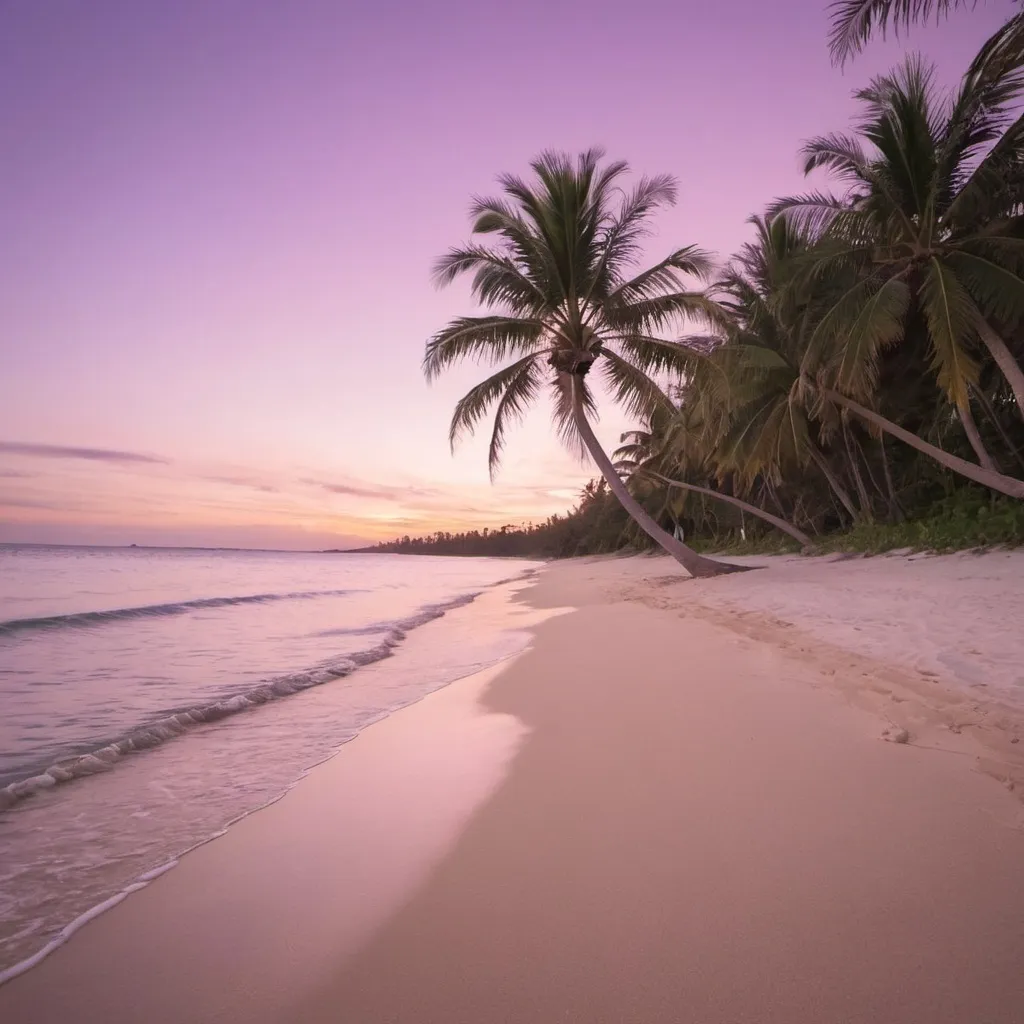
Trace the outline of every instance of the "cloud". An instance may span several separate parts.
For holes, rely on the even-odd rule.
[[[370,498],[375,499],[394,500],[388,489],[383,487],[362,486],[332,483],[305,478],[302,482],[319,488],[333,494]]]
[[[442,496],[442,492],[435,488],[431,488],[401,485],[378,485],[363,481],[356,483],[343,483],[306,478],[299,482],[319,488],[333,494],[393,502],[404,502],[411,498],[432,498]]]
[[[211,482],[222,483],[252,489],[263,493],[272,494],[282,493],[279,487],[254,479],[242,477],[211,475],[206,475],[201,478]]]
[[[66,504],[26,498],[12,498],[0,497],[0,508],[16,508],[51,511],[69,511],[75,507]]]
[[[74,459],[113,463],[170,464],[168,459],[140,453],[116,450],[0,441],[0,453],[19,455],[41,458],[64,459]]]

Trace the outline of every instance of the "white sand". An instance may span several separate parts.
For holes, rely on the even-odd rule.
[[[0,989],[0,1019],[22,1022],[243,1021],[465,1024],[596,1022],[1003,1024],[1024,1020],[1024,808],[1006,784],[1020,766],[1020,716],[1005,702],[964,695],[963,681],[921,675],[915,643],[975,660],[979,632],[997,641],[1001,665],[1024,653],[1020,632],[1008,640],[990,623],[1020,596],[1000,555],[960,560],[780,561],[759,572],[703,582],[683,581],[672,563],[660,559],[596,560],[551,566],[528,596],[537,607],[578,606],[536,627],[535,647],[498,674],[484,695],[485,713],[464,703],[469,690],[449,689],[372,727],[274,806],[253,816],[84,929],[40,966]],[[953,566],[972,566],[991,580],[959,586]],[[496,787],[502,762],[521,741],[509,775]],[[360,826],[341,827],[355,807]],[[941,605],[955,591],[956,614]]]
[[[923,554],[866,558],[785,556],[737,558],[731,561],[763,567],[756,572],[688,582],[685,599],[709,608],[760,613],[826,643],[888,663],[932,674],[974,696],[998,698],[1024,708],[1024,551],[995,551],[938,556]],[[618,578],[624,580],[677,578],[683,575],[671,559],[662,557],[622,559]]]

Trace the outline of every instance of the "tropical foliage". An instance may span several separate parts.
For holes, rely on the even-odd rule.
[[[473,245],[450,252],[437,267],[441,283],[471,272],[477,300],[500,311],[454,321],[428,343],[425,367],[431,377],[465,356],[489,358],[504,365],[458,404],[450,431],[453,443],[495,408],[490,464],[497,467],[508,426],[547,387],[561,437],[590,454],[623,509],[619,543],[643,546],[653,539],[699,574],[717,569],[694,560],[693,550],[713,538],[720,547],[777,533],[800,546],[836,546],[836,535],[942,539],[962,535],[967,518],[990,523],[980,541],[1013,541],[1024,523],[1024,185],[1024,49],[1020,14],[987,42],[952,94],[940,92],[929,64],[915,56],[855,93],[860,113],[849,131],[822,135],[803,146],[805,171],[828,175],[829,187],[779,199],[751,221],[753,237],[717,276],[704,252],[687,246],[643,273],[635,269],[648,216],[676,195],[670,178],[642,179],[630,194],[617,192],[624,164],[601,165],[596,151],[572,161],[549,153],[534,163],[535,183],[503,177],[504,198],[476,202],[474,231],[499,238],[495,248]],[[833,53],[844,60],[874,31],[959,6],[950,2],[833,3]],[[588,423],[598,399],[587,373],[598,366],[605,391],[640,422],[609,461]],[[685,318],[703,331],[665,337]]]
[[[457,532],[441,531],[422,537],[406,536],[359,550],[364,552],[430,555],[508,557],[543,559],[610,553],[624,546],[624,532],[630,520],[627,512],[602,481],[589,483],[583,490],[576,505],[564,515],[554,515],[539,523],[506,524],[498,528]],[[653,542],[642,532],[640,546]]]
[[[778,200],[766,216],[753,218],[754,235],[717,283],[718,297],[731,319],[715,336],[684,339],[692,357],[675,416],[649,416],[647,430],[626,439],[619,462],[643,492],[676,479],[744,498],[818,539],[838,531],[918,519],[970,481],[995,494],[1024,499],[1022,333],[1024,309],[1024,220],[1021,215],[1024,119],[1014,116],[1024,80],[1013,64],[973,65],[952,97],[938,93],[929,66],[914,57],[857,93],[862,112],[853,132],[813,138],[804,148],[806,172],[827,169],[837,188]]]
[[[685,372],[687,350],[660,335],[689,317],[711,326],[725,321],[721,307],[686,282],[707,277],[713,267],[708,255],[693,245],[677,249],[643,271],[636,267],[651,214],[676,200],[676,184],[670,176],[644,177],[626,192],[621,185],[628,168],[624,162],[601,163],[602,152],[594,148],[575,159],[547,152],[532,163],[532,181],[506,174],[499,179],[504,195],[473,202],[473,234],[494,237],[493,245],[474,243],[450,250],[435,267],[435,278],[442,286],[470,274],[474,297],[489,310],[484,315],[454,319],[428,342],[423,366],[429,380],[467,357],[501,367],[458,401],[449,431],[452,446],[493,408],[489,461],[493,473],[499,464],[507,430],[546,389],[559,435],[575,451],[588,454],[639,527],[695,575],[712,575],[735,568],[704,558],[664,531],[628,491],[595,437],[589,421],[597,406],[588,374],[595,368],[613,399],[635,416],[675,409],[660,380]]]
[[[833,0],[829,7],[832,23],[829,43],[833,59],[836,64],[845,64],[876,32],[884,36],[891,29],[897,32],[908,30],[913,23],[942,18],[955,9],[976,7],[979,0]],[[1012,16],[981,52],[978,60],[983,62],[997,45],[1018,62],[1024,50],[1024,11]],[[1019,6],[1020,0],[1014,0]]]

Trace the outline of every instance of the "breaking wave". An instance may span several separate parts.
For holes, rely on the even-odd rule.
[[[42,772],[12,783],[0,790],[0,812],[44,789],[109,770],[124,756],[145,751],[183,734],[192,727],[221,719],[349,675],[358,668],[389,657],[405,638],[409,631],[442,616],[448,611],[472,602],[480,593],[474,591],[443,603],[426,606],[414,615],[375,630],[383,634],[381,641],[366,649],[304,671],[280,676],[212,703],[180,709],[137,727],[121,737],[88,752],[60,760]],[[218,606],[229,603],[346,593],[342,591],[321,591],[314,594],[264,595],[249,598],[215,599],[151,607],[157,609]],[[105,613],[89,613],[57,617],[53,620],[19,620],[34,623],[90,618],[95,615],[124,618],[129,611],[168,614],[144,609]]]
[[[266,603],[285,600],[298,600],[345,595],[358,592],[353,590],[325,590],[284,593],[275,593],[198,599],[186,601],[128,608],[76,613],[45,617],[17,619],[0,622],[0,638],[27,631],[90,627],[123,620],[184,614],[197,609],[218,608],[238,605]]]

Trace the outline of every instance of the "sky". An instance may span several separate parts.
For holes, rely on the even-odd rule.
[[[451,317],[476,312],[466,287],[433,288],[430,266],[445,249],[468,239],[470,197],[494,192],[497,173],[526,171],[531,157],[548,148],[574,152],[599,144],[640,173],[673,173],[680,182],[680,202],[657,219],[650,258],[694,242],[726,258],[750,236],[746,219],[779,196],[805,188],[797,154],[802,139],[846,127],[855,108],[850,93],[914,48],[936,62],[941,82],[952,84],[1012,8],[1008,0],[993,0],[898,40],[877,41],[841,72],[828,61],[826,0],[568,2],[564,0],[390,2],[386,0],[0,0],[0,542],[183,544],[296,548],[342,547],[394,536],[534,521],[566,510],[594,471],[560,449],[541,404],[511,438],[494,484],[487,471],[487,431],[450,453],[446,432],[454,402],[486,372],[471,363],[427,386],[420,368],[425,340]],[[596,432],[609,448],[631,424],[605,401]]]

